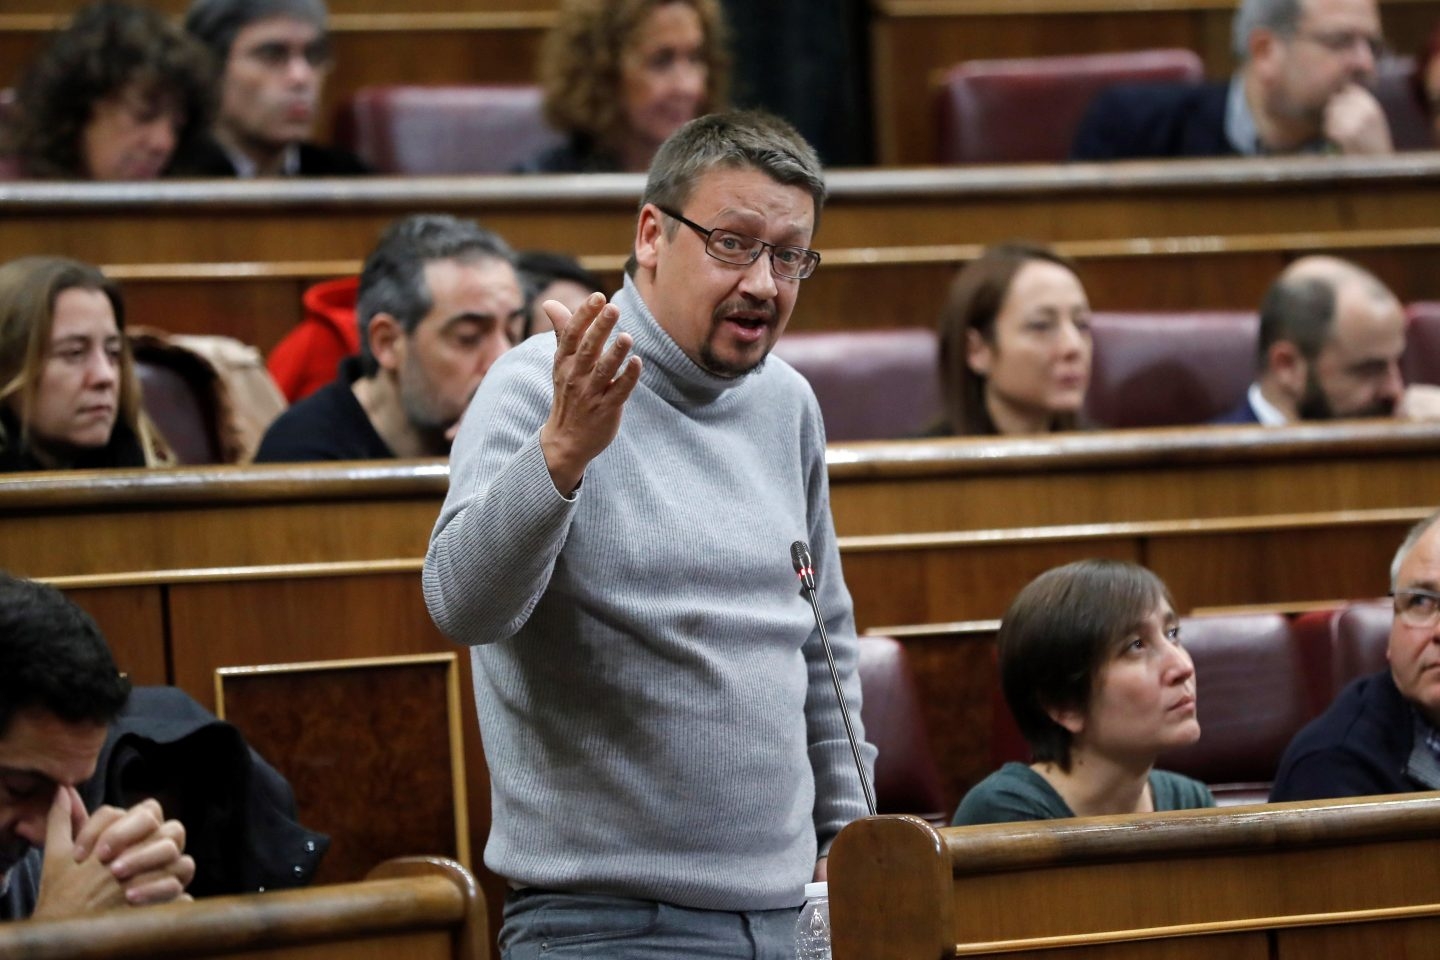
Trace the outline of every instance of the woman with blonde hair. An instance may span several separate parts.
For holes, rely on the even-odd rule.
[[[76,468],[135,467],[151,465],[159,460],[153,432],[141,410],[141,392],[124,330],[124,307],[118,288],[94,266],[59,257],[26,257],[0,266],[0,472]]]
[[[567,135],[567,141],[520,166],[520,173],[645,172],[659,145],[688,120],[726,107],[729,70],[726,30],[718,0],[565,0],[557,13],[556,26],[546,38],[541,54],[541,80],[545,93],[545,115],[551,126]]]

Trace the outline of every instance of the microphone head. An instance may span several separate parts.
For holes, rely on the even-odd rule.
[[[811,555],[807,543],[802,540],[797,540],[791,544],[791,552],[792,564],[796,573],[800,574],[812,567]]]

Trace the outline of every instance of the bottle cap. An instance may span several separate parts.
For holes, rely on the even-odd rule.
[[[805,885],[805,896],[807,900],[821,897],[828,898],[828,882],[823,881],[811,882]]]

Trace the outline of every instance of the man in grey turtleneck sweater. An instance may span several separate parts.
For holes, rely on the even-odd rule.
[[[855,720],[860,700],[851,602],[843,582],[829,509],[823,426],[814,396],[794,369],[767,355],[789,319],[800,283],[819,262],[809,247],[825,189],[816,154],[789,125],[761,114],[705,116],[688,124],[660,149],[648,178],[626,283],[610,305],[597,293],[572,315],[548,303],[560,335],[529,339],[494,365],[468,411],[452,452],[450,490],[425,559],[424,588],[430,613],[448,636],[473,647],[476,701],[492,779],[493,821],[485,862],[513,884],[500,943],[506,958],[579,955],[587,947],[619,960],[659,956],[788,958],[804,882],[824,875],[824,851],[843,825],[866,811],[814,622],[788,562],[791,541],[808,540],[816,558],[820,605]]]

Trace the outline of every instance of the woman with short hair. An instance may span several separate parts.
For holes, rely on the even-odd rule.
[[[1023,588],[1003,618],[997,644],[1004,698],[1032,752],[1031,764],[1008,763],[974,787],[961,802],[952,823],[962,825],[1160,811],[1215,806],[1208,788],[1193,779],[1153,768],[1159,753],[1193,743],[1200,737],[1193,662],[1180,642],[1179,623],[1165,585],[1151,572],[1134,564],[1107,560],[1085,560],[1047,571]]]
[[[123,332],[125,310],[117,287],[92,266],[60,257],[25,257],[0,266],[0,472],[76,468],[143,467],[160,461],[154,434],[141,409],[141,394],[130,349]]]

